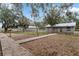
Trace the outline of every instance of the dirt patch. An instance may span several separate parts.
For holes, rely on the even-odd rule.
[[[12,38],[15,40],[20,40],[29,38],[36,37],[35,35],[30,35],[20,34],[16,34],[12,33],[11,35],[11,39]],[[10,36],[9,32],[8,34],[5,35]]]
[[[60,55],[64,56],[62,55],[66,56],[64,55],[71,56],[77,56],[78,55],[79,57],[79,36],[69,35],[53,35],[51,36],[37,40],[29,42],[28,42],[21,44],[24,48],[28,48],[30,52],[31,50],[31,53],[34,53],[32,54],[41,56],[43,55],[44,56],[52,56],[56,55],[57,56],[62,56]]]
[[[15,40],[20,40],[29,38],[36,37],[33,35],[19,35],[11,37]]]
[[[37,34],[34,32],[15,32],[11,33],[12,34],[10,35],[11,34],[9,33],[5,33],[5,34],[10,37],[11,36],[12,39],[13,38],[15,40],[20,40],[29,38],[36,37],[37,37]],[[39,32],[39,36],[46,35],[48,33],[44,32]]]

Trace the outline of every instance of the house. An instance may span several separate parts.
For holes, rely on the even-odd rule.
[[[37,27],[33,25],[29,25],[31,26],[27,26],[29,27],[25,30],[28,31],[32,32],[36,31]]]
[[[35,32],[37,28],[34,23],[34,22],[30,20],[30,23],[27,29],[25,30],[31,32]]]
[[[76,23],[77,22],[72,22],[70,23],[62,23],[56,24],[52,26],[48,24],[47,26],[46,24],[46,28],[47,32],[60,32],[69,33],[73,33],[75,31]]]
[[[0,23],[0,32],[4,31],[3,30],[2,27],[2,23]]]

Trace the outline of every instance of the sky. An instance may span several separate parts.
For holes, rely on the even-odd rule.
[[[31,8],[26,6],[24,3],[23,10],[23,15],[25,16],[31,20],[33,20],[33,18],[31,16]],[[40,13],[41,18],[42,20],[42,16],[43,16],[41,12]],[[40,21],[39,18],[38,21]]]
[[[24,16],[25,16],[31,20],[33,20],[31,16],[31,8],[30,7],[26,7],[24,4],[23,11]],[[74,12],[79,12],[79,3],[74,3],[72,9],[69,9]],[[43,17],[41,16],[43,16],[42,13],[40,13],[41,19],[37,21],[41,21]]]

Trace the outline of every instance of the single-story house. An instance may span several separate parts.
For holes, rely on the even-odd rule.
[[[30,23],[29,24],[28,28],[26,28],[26,31],[35,32],[37,28],[35,25],[34,21],[33,20],[29,20]]]
[[[30,32],[36,31],[37,27],[33,25],[29,25],[31,26],[27,26],[29,27],[25,30],[28,31],[32,31]]]
[[[0,32],[4,31],[3,30],[2,27],[2,23],[0,23]]]
[[[46,24],[46,28],[47,32],[60,32],[69,33],[73,33],[75,31],[76,23],[77,22],[72,22],[70,23],[62,23],[56,24],[52,26],[48,24],[47,26]]]

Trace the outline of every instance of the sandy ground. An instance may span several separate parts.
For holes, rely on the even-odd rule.
[[[30,52],[34,54],[35,55],[43,56],[41,55],[46,56],[47,55],[48,56],[52,56],[56,55],[57,56],[62,56],[60,55],[64,56],[62,55],[67,56],[77,56],[78,55],[79,57],[79,36],[70,35],[66,35],[58,34],[60,35],[55,35],[44,38],[37,40],[29,42],[23,43],[20,45],[24,47],[24,48],[28,48]]]

